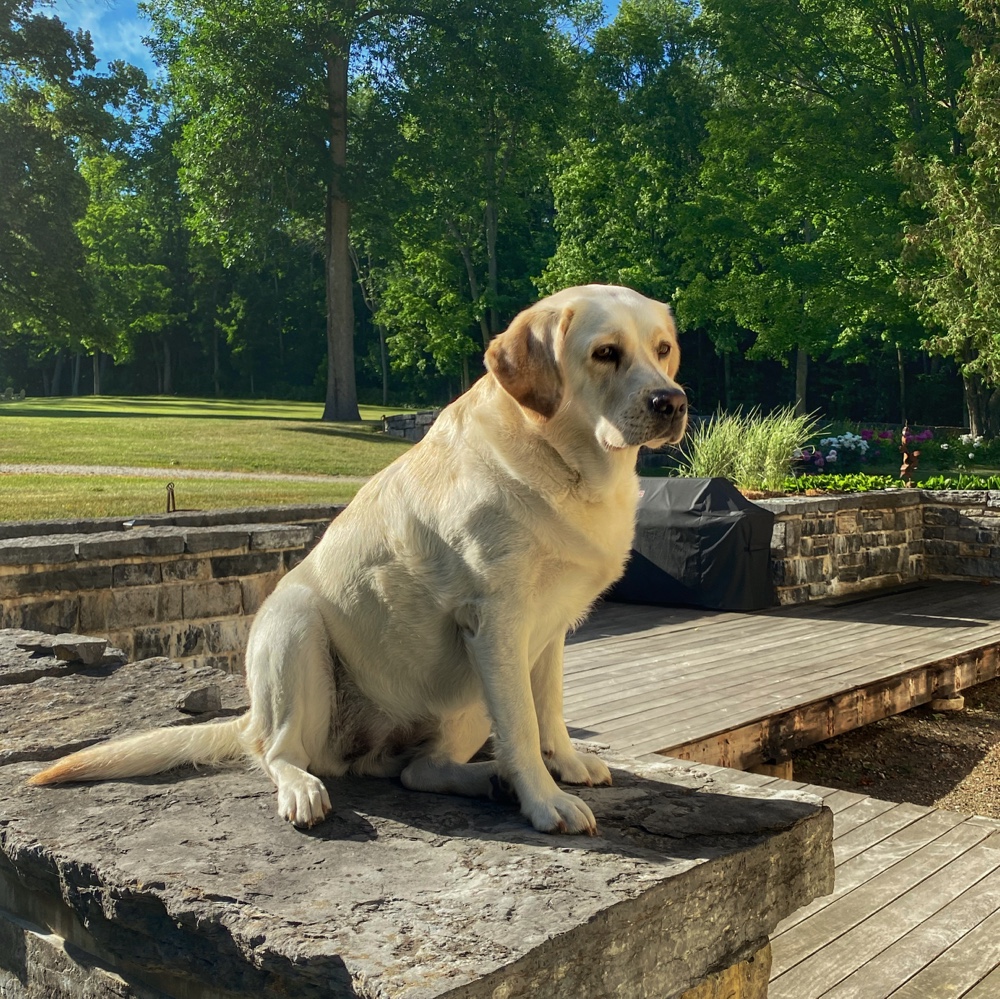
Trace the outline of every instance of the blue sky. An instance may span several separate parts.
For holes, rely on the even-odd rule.
[[[152,73],[155,68],[148,50],[142,43],[142,37],[149,33],[149,22],[139,16],[135,0],[57,0],[49,10],[72,28],[82,28],[90,31],[99,70],[106,70],[109,62],[116,59],[122,59]]]
[[[121,59],[138,66],[151,75],[155,67],[148,50],[142,43],[142,37],[150,32],[149,22],[139,15],[136,0],[55,0],[50,11],[72,28],[82,28],[90,31],[100,70],[106,70],[110,61]],[[609,21],[618,9],[618,0],[605,0],[604,7],[606,17]]]

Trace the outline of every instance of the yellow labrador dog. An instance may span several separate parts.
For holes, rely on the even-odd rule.
[[[563,641],[601,592],[620,576],[630,549],[638,491],[635,469],[638,446],[680,441],[686,426],[686,397],[675,381],[680,353],[669,307],[623,287],[593,285],[563,290],[519,314],[486,352],[487,375],[442,413],[424,440],[365,485],[307,558],[283,578],[258,613],[249,638],[245,669],[252,707],[239,719],[202,725],[166,728],[106,743],[68,756],[32,779],[34,784],[147,775],[185,763],[211,763],[246,755],[258,761],[276,785],[279,814],[299,826],[311,826],[326,817],[332,806],[322,777],[346,774],[398,775],[408,789],[489,797],[501,783],[514,791],[523,813],[538,830],[593,834],[597,826],[588,805],[556,784],[610,784],[610,771],[596,756],[574,750],[562,715]],[[470,763],[492,733],[494,759]]]

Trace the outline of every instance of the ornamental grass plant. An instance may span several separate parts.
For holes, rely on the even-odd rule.
[[[688,477],[722,477],[731,480],[739,489],[750,492],[779,492],[790,473],[796,456],[820,430],[815,414],[796,415],[792,406],[786,406],[764,416],[758,407],[747,412],[718,413],[695,429],[684,444],[684,454],[677,475]]]

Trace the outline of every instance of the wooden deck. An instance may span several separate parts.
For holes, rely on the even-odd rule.
[[[927,807],[883,801],[856,794],[712,765],[737,758],[750,765],[769,753],[778,757],[795,747],[915,705],[951,684],[960,688],[997,676],[1000,647],[1000,586],[939,584],[846,605],[783,609],[759,614],[728,614],[607,604],[571,639],[566,652],[566,714],[572,733],[639,756],[675,749],[695,758],[684,765],[712,771],[721,779],[737,783],[798,789],[819,795],[834,812],[836,889],[781,923],[772,938],[773,962],[769,999],[1000,999],[1000,821]]]
[[[1000,821],[927,807],[884,801],[853,793],[708,766],[721,779],[736,783],[804,790],[819,795],[834,812],[835,892],[804,907],[780,924],[772,938],[773,963],[769,999],[997,999],[1000,995]]]
[[[787,756],[791,751],[931,700],[934,696],[1000,676],[1000,587],[966,583],[938,583],[893,594],[844,603],[782,608],[758,613],[728,613],[604,603],[566,645],[565,713],[572,735],[606,742],[634,756],[655,752],[741,769]]]

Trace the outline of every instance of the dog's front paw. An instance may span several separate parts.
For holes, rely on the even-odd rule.
[[[278,814],[299,828],[307,828],[315,825],[324,820],[333,808],[326,787],[320,779],[301,770],[297,775],[284,777],[278,788]]]
[[[522,811],[530,820],[535,829],[544,832],[596,835],[597,829],[596,821],[590,808],[580,798],[558,790],[555,795],[522,807]]]
[[[568,784],[592,786],[613,784],[610,770],[600,758],[593,753],[579,752],[571,748],[561,753],[553,752],[545,755],[546,765],[550,773],[555,779]]]

